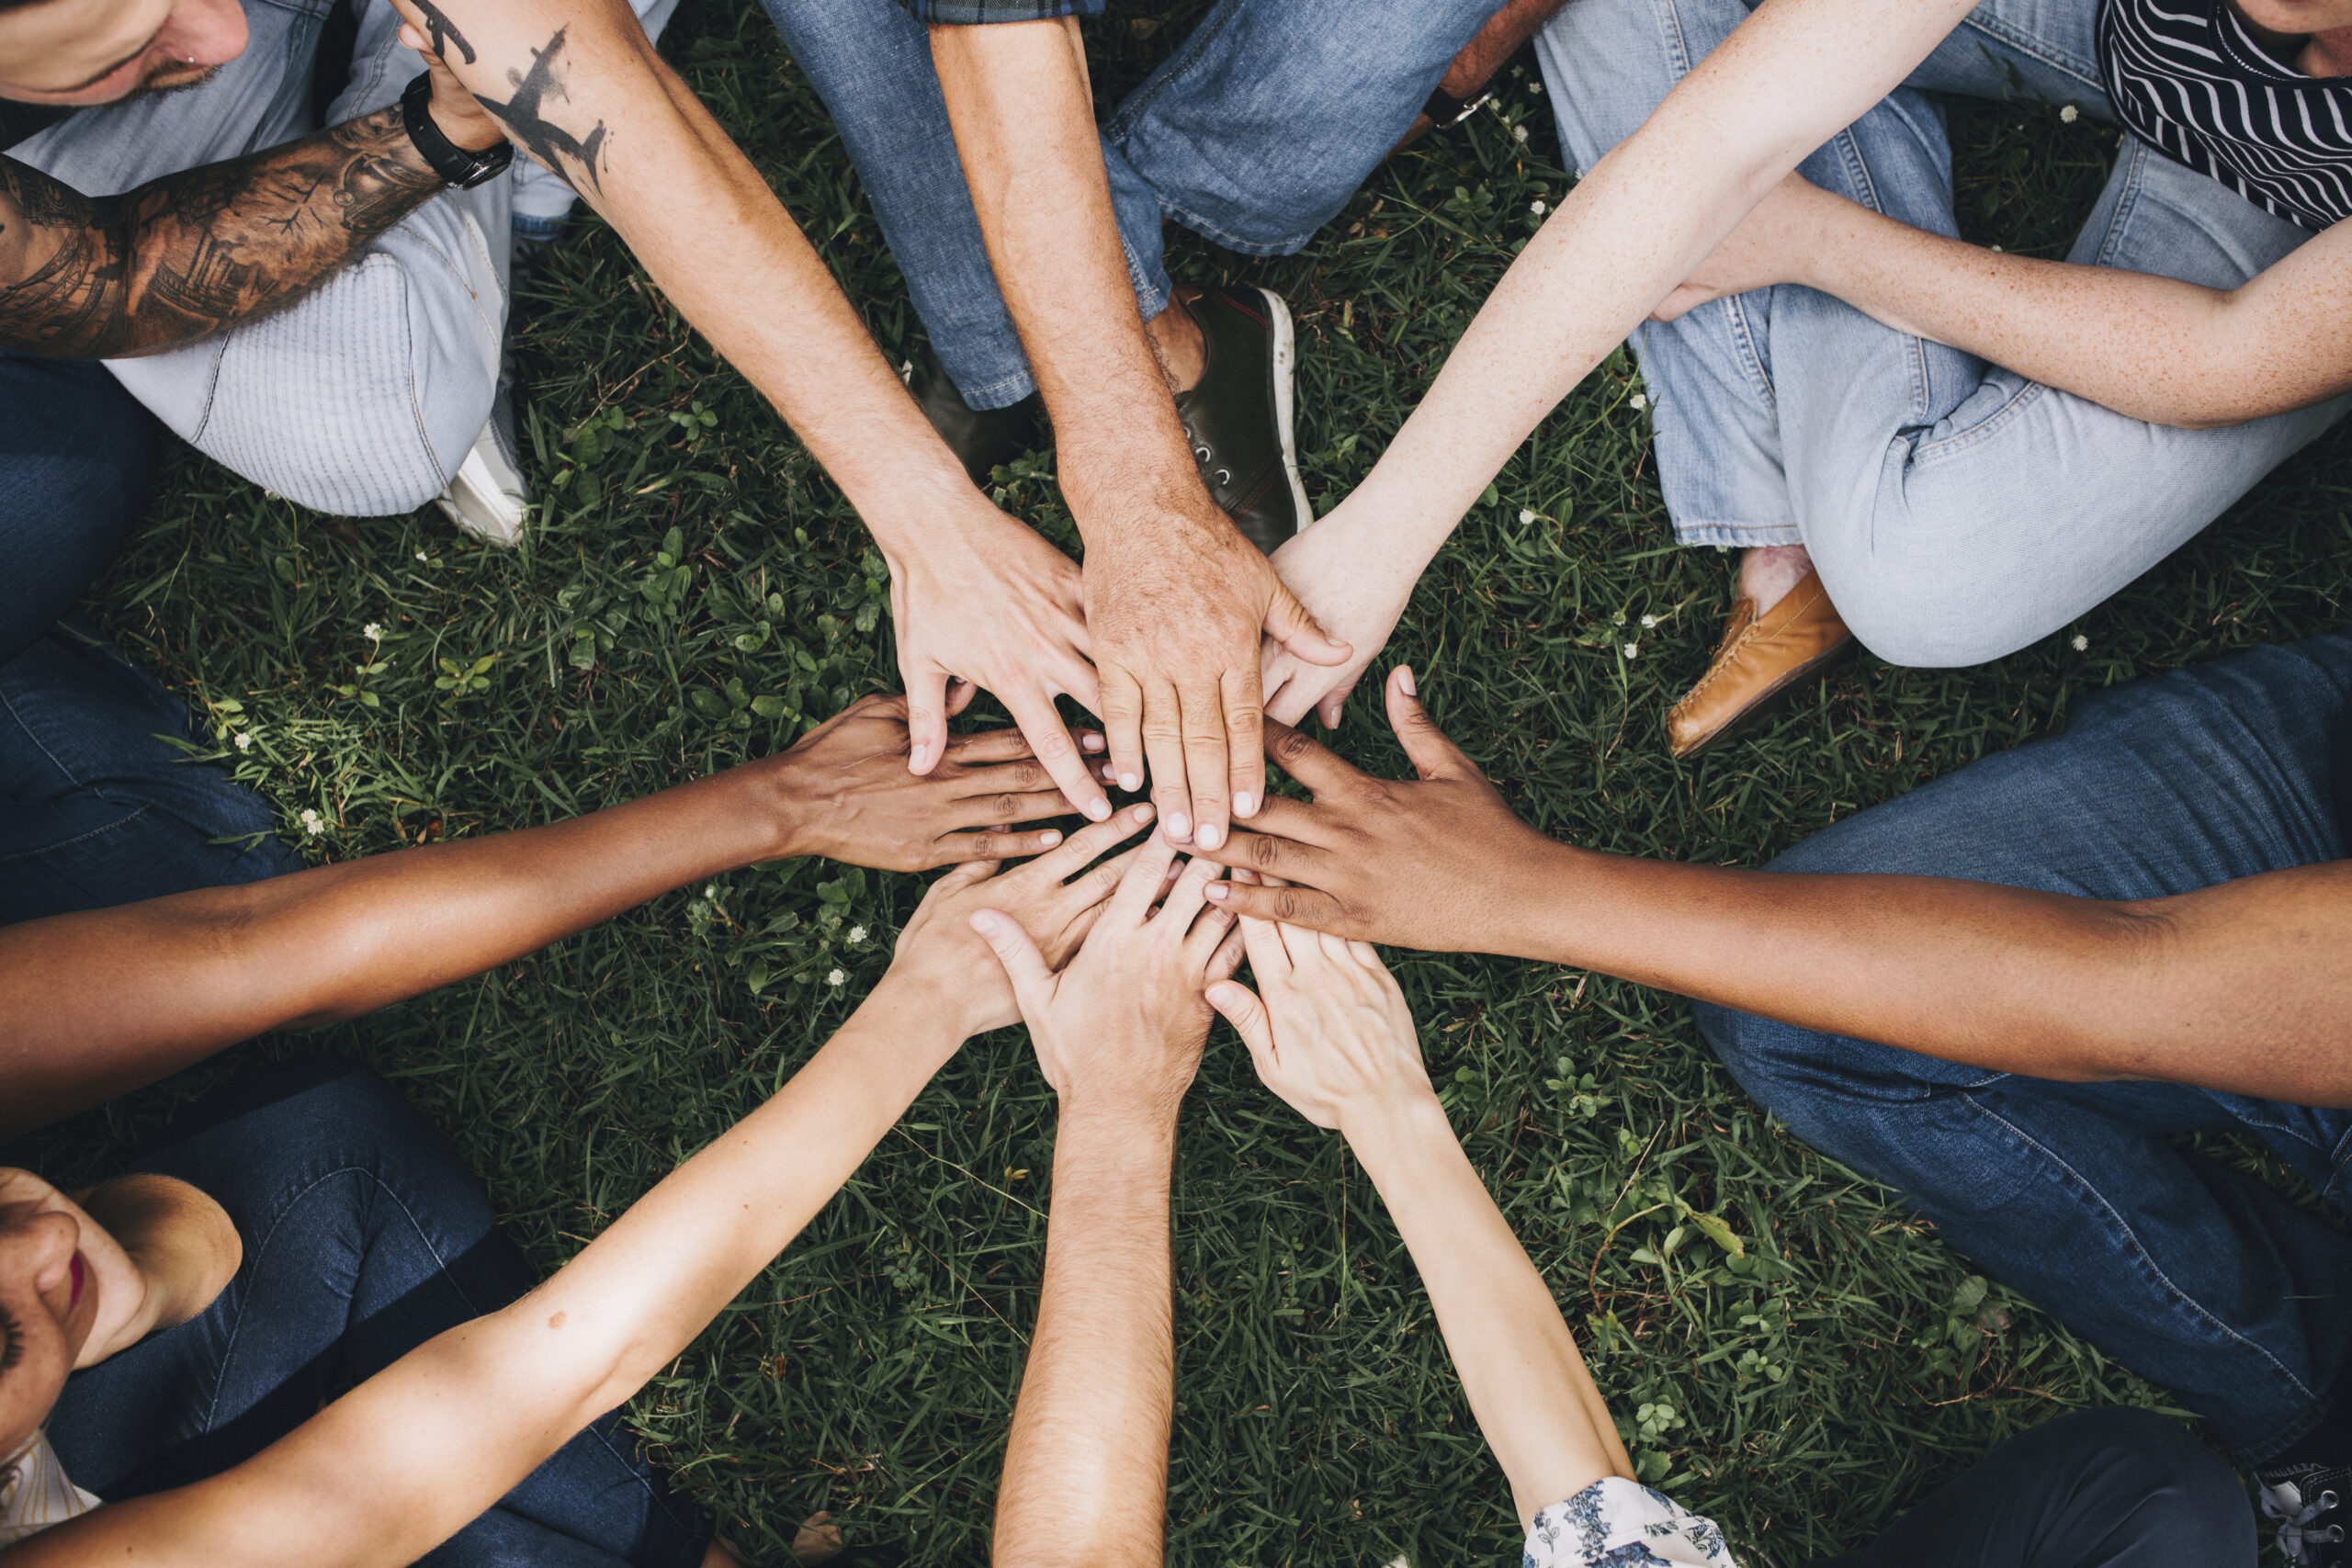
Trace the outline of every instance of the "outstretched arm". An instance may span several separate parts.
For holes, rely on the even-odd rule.
[[[1989,1069],[2063,1080],[2158,1079],[2316,1106],[2352,1106],[2352,1061],[2341,1048],[2352,996],[2352,863],[2335,862],[2250,876],[2174,897],[2117,903],[1945,878],[1866,874],[1796,874],[1668,863],[1589,852],[1547,840],[1519,820],[1476,766],[1428,719],[1401,668],[1388,684],[1389,716],[1420,777],[1412,782],[1374,780],[1295,731],[1276,731],[1272,754],[1317,793],[1314,806],[1275,799],[1261,824],[1215,856],[1295,886],[1213,887],[1211,896],[1243,913],[1299,923],[1355,938],[1442,951],[1488,951],[1588,968],[1824,1032],[1866,1039]]]
[[[104,358],[137,355],[196,341],[280,308],[360,254],[377,238],[445,186],[414,149],[397,105],[266,152],[167,175],[119,196],[88,198],[39,171],[0,156],[0,348],[53,357]],[[503,133],[446,71],[435,69],[432,118],[450,141],[472,151],[496,144]]]
[[[202,890],[122,907],[27,922],[0,930],[0,1134],[38,1126],[158,1078],[266,1029],[311,1026],[353,1016],[484,971],[682,885],[753,862],[815,853],[901,871],[1033,852],[1058,840],[1056,833],[1013,833],[1012,824],[1061,814],[1069,808],[1012,730],[962,739],[929,778],[908,775],[902,699],[869,698],[838,716],[786,752],[631,803],[551,826],[389,853],[237,887]]]
[[[1670,319],[1704,299],[1788,281],[1835,295],[1899,332],[1944,343],[2128,415],[2160,424],[2196,427],[2225,425],[2309,406],[2352,388],[2352,225],[2337,224],[2234,289],[2216,289],[2146,273],[2012,255],[1913,228],[1791,175],[1660,308],[1660,319]]]
[[[1001,1568],[1148,1568],[1161,1562],[1173,1379],[1170,1197],[1178,1106],[1196,1070],[1210,1018],[1204,987],[1230,975],[1240,954],[1229,917],[1205,903],[1203,889],[1222,869],[1196,859],[1167,886],[1175,852],[1159,833],[1132,862],[1075,961],[1055,975],[1019,923],[988,911],[973,922],[1003,963],[1046,1077],[1061,1097],[1046,1258],[1038,1320],[1010,1435],[992,1553]]]
[[[1303,929],[1245,919],[1242,929],[1260,996],[1233,981],[1211,985],[1207,998],[1241,1034],[1266,1085],[1316,1125],[1340,1130],[1382,1196],[1423,1279],[1474,1415],[1510,1483],[1521,1523],[1606,1476],[1634,1477],[1632,1463],[1552,1295],[1464,1154],[1428,1079],[1411,1018],[1396,982],[1368,946]]]

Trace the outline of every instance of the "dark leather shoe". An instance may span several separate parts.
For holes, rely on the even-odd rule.
[[[1721,642],[1705,673],[1689,694],[1669,711],[1668,727],[1670,750],[1677,759],[1689,759],[1748,729],[1767,715],[1771,699],[1802,678],[1826,667],[1852,643],[1852,637],[1815,573],[1810,571],[1768,611],[1758,616],[1755,600],[1743,596],[1734,603]]]
[[[1046,445],[1048,433],[1041,397],[1035,391],[1016,403],[997,410],[975,411],[967,406],[934,353],[926,347],[907,371],[907,384],[917,403],[964,467],[977,487],[989,489],[994,468]]]
[[[1269,555],[1313,518],[1297,470],[1294,436],[1295,340],[1290,314],[1283,299],[1266,289],[1210,288],[1200,291],[1184,303],[1204,334],[1205,365],[1199,383],[1176,398],[1176,408],[1211,494],[1250,541]]]

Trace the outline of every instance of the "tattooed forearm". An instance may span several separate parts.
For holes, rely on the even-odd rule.
[[[463,62],[471,65],[478,59],[475,50],[462,33],[430,0],[412,0],[416,8],[425,17],[432,52],[446,62],[449,56],[448,45],[454,43]]]
[[[572,169],[584,175],[588,186],[601,193],[599,164],[606,130],[601,118],[583,140],[544,118],[544,105],[548,96],[568,99],[567,72],[560,63],[569,28],[558,28],[544,48],[533,51],[533,64],[527,73],[510,68],[506,74],[514,93],[503,103],[475,94],[477,101],[504,127],[513,141],[579,192],[582,185]]]
[[[85,198],[34,170],[0,157],[0,346],[48,356],[94,358],[134,355],[199,339],[285,305],[346,263],[443,185],[415,152],[394,107],[270,151],[170,175],[117,197]]]

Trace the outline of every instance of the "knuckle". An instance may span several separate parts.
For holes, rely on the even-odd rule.
[[[1295,730],[1291,730],[1279,737],[1276,745],[1276,754],[1279,760],[1285,761],[1294,761],[1306,754],[1312,742],[1305,733]]]
[[[1013,764],[1012,779],[1016,788],[1024,791],[1035,791],[1046,786],[1051,777],[1041,762],[1034,760],[1023,760]]]
[[[1018,819],[1021,808],[1018,797],[1012,793],[1003,793],[995,796],[991,802],[989,815],[1000,821],[1011,822]]]
[[[1261,870],[1271,869],[1279,858],[1279,848],[1275,840],[1264,834],[1252,834],[1249,840],[1249,856],[1256,867]]]
[[[1276,890],[1274,903],[1278,919],[1285,922],[1296,921],[1304,912],[1304,900],[1292,889]]]

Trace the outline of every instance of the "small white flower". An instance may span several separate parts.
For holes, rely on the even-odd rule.
[[[1988,248],[1996,254],[2000,254],[2003,248],[1997,244],[1994,244]]]
[[[249,751],[253,744],[253,738],[249,732],[239,732],[234,739],[234,742],[238,750],[242,751]]]
[[[715,884],[706,885],[703,895],[705,900],[715,900],[718,893]]]
[[[421,561],[428,561],[429,558],[424,550],[420,549],[415,554],[415,558]]]
[[[380,642],[384,635],[384,629],[379,623],[368,623],[363,628],[363,636],[372,642]]]
[[[1546,203],[1541,199],[1531,200],[1529,209],[1532,214],[1540,216],[1547,211]]]
[[[1537,520],[1537,514],[1531,510],[1522,508],[1518,514],[1518,521],[1522,525],[1528,525]]]
[[[2075,105],[2069,104],[2063,107],[2060,111],[2060,118],[2063,123],[2073,124],[2079,118],[2079,111]]]
[[[2079,633],[2072,638],[2072,646],[2076,652],[2086,652],[2089,645],[2086,636]]]
[[[861,944],[866,941],[867,935],[867,930],[862,925],[853,926],[848,934],[848,940],[853,944]]]
[[[1529,140],[1529,132],[1525,125],[1517,125],[1512,128],[1512,137],[1515,141],[1523,143]]]
[[[826,985],[837,988],[845,985],[847,976],[842,969],[835,968],[830,972],[826,978]]]
[[[300,825],[311,837],[322,836],[326,830],[325,825],[318,811],[313,808],[305,808],[300,815]]]
[[[1621,650],[1624,658],[1631,660],[1636,658],[1639,652],[1639,644],[1632,642],[1623,644]]]
[[[1640,625],[1645,629],[1653,629],[1657,624],[1657,617],[1653,615],[1645,614],[1640,619]]]
[[[1541,81],[1530,83],[1530,91],[1536,95],[1541,95],[1546,90]]]
[[[1630,400],[1630,404],[1633,409],[1637,412],[1644,410],[1648,406],[1648,400],[1645,393],[1637,393],[1633,394]]]

